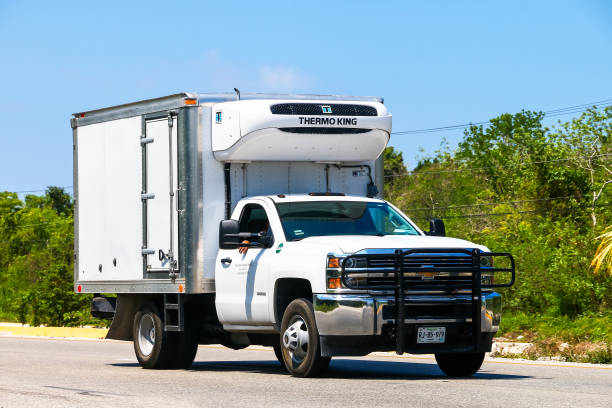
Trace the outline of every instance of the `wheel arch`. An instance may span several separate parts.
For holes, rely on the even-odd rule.
[[[285,308],[294,300],[300,298],[305,298],[312,302],[312,286],[309,280],[301,278],[281,278],[276,280],[274,287],[274,310],[275,326],[279,331]]]

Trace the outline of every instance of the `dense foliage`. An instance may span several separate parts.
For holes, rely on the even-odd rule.
[[[602,110],[590,109],[578,118],[551,128],[542,125],[543,113],[524,111],[513,115],[505,114],[491,120],[490,126],[471,126],[456,150],[442,149],[433,157],[422,159],[413,171],[406,171],[401,153],[389,148],[385,151],[386,198],[400,207],[426,230],[429,218],[437,217],[445,219],[448,235],[484,244],[492,250],[512,252],[517,260],[518,280],[514,287],[503,290],[506,318],[504,330],[549,327],[541,333],[554,333],[559,322],[581,322],[573,332],[585,338],[600,340],[612,332],[612,278],[603,268],[596,274],[590,264],[598,244],[596,239],[612,221],[612,183],[606,188],[611,179],[612,108]],[[73,294],[73,227],[72,198],[60,188],[50,186],[44,196],[27,195],[22,202],[15,193],[0,193],[0,319],[27,322],[31,324],[70,325],[92,322],[88,312],[90,296]]]
[[[92,319],[87,315],[90,297],[73,294],[73,206],[71,197],[61,188],[49,187],[44,196],[27,195],[24,202],[19,199],[16,193],[0,192],[0,319],[18,321],[34,325],[45,324],[58,326],[85,323]]]
[[[443,147],[434,157],[421,160],[413,172],[389,175],[385,197],[400,207],[426,230],[429,217],[444,218],[448,235],[482,244],[494,251],[510,251],[517,260],[517,283],[513,288],[503,290],[505,314],[527,313],[534,323],[539,318],[565,317],[569,319],[591,316],[609,324],[612,311],[612,277],[602,271],[597,274],[590,265],[598,243],[596,239],[612,221],[612,185],[605,187],[612,179],[612,109],[590,109],[574,120],[549,128],[542,125],[543,113],[523,111],[514,115],[505,114],[491,120],[489,126],[472,126],[467,129],[462,140],[453,152]]]

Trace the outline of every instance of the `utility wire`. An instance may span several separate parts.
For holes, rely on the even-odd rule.
[[[494,202],[475,204],[460,205],[440,207],[434,207],[412,208],[405,209],[405,211],[424,211],[453,209],[466,208],[470,208],[484,206],[491,206],[505,204],[515,204],[533,202],[537,202],[552,201],[566,199],[579,198],[583,198],[588,197],[583,195],[574,195],[570,196],[556,197],[546,198],[532,199],[511,201],[499,202]]]
[[[11,228],[12,227],[3,227],[6,229],[18,229],[43,225],[47,225],[60,224],[67,221],[65,220],[67,219],[63,219],[54,221],[49,221],[38,223],[19,225],[17,225]],[[69,223],[72,224],[72,222]]]
[[[404,174],[395,174],[384,176],[384,178],[388,178],[405,177],[410,175],[419,174],[435,174],[444,173],[467,172],[473,172],[490,169],[501,168],[516,167],[520,167],[526,165],[542,164],[545,163],[562,162],[575,160],[575,158],[564,158],[566,159],[542,160],[540,161],[524,162],[513,164],[501,165],[482,167],[477,167],[441,170],[424,171],[420,171],[416,170],[408,171]],[[603,157],[612,156],[612,153],[604,153],[601,154],[589,156],[589,158],[599,157]]]
[[[581,112],[593,106],[600,105],[598,108],[604,108],[608,106],[612,106],[612,98],[579,105],[562,108],[559,108],[543,112],[546,117],[554,117]],[[416,134],[437,132],[464,129],[473,126],[478,126],[490,124],[490,120],[485,121],[475,122],[469,123],[422,129],[392,132],[392,135],[401,135]]]
[[[64,238],[51,238],[42,240],[40,239],[36,240],[32,240],[24,239],[24,241],[30,243],[34,242],[39,243],[48,243],[51,241],[61,241],[59,242],[66,241],[71,241],[75,239],[66,237]],[[0,240],[0,243],[10,243],[13,241],[9,240]]]
[[[526,211],[503,212],[484,213],[474,214],[459,215],[441,216],[436,218],[446,219],[455,218],[473,218],[480,217],[499,216],[517,214],[522,214],[549,213],[549,210],[524,210]],[[414,219],[418,219],[427,220],[432,218],[430,217],[417,216],[419,217],[408,217]],[[603,204],[599,205],[594,206],[599,208],[612,206],[612,204]],[[593,206],[589,206],[591,209]]]
[[[37,190],[31,190],[13,191],[6,191],[9,192],[16,193],[18,194],[23,193],[27,193],[44,192],[48,190],[46,189],[41,189]],[[66,189],[72,189],[73,186],[58,186],[59,188]]]

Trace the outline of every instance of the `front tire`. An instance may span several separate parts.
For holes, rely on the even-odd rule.
[[[278,345],[273,347],[275,355],[281,366],[282,371],[283,370],[286,371],[286,367],[282,352],[282,346],[280,345]]]
[[[285,367],[290,374],[297,377],[313,377],[321,375],[328,368],[331,357],[321,357],[320,337],[316,325],[312,303],[308,300],[303,298],[294,300],[289,304],[284,313],[281,326],[280,339],[281,352]]]
[[[483,362],[485,354],[484,352],[480,353],[453,353],[435,354],[435,358],[440,369],[446,374],[451,377],[469,377],[476,373],[480,368]]]

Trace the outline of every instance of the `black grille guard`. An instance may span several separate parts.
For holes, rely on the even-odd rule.
[[[471,289],[471,300],[472,330],[474,351],[480,350],[481,325],[482,289],[509,287],[515,283],[515,261],[510,253],[500,252],[483,252],[478,249],[438,248],[418,248],[416,249],[398,249],[390,254],[352,254],[342,260],[341,269],[342,284],[349,289],[384,291],[394,290],[395,294],[395,325],[396,353],[403,354],[405,346],[405,292],[409,290],[450,291]],[[499,284],[482,284],[481,278],[483,272],[487,274],[498,272],[511,272],[511,282]],[[511,268],[482,267],[481,257],[500,258],[509,258]],[[414,274],[419,273],[444,274],[444,278],[433,280],[428,279],[409,281],[405,274]],[[431,255],[425,265],[414,266],[414,262],[405,263],[413,256],[421,254]],[[356,260],[365,259],[368,268],[347,268],[346,264],[351,259]],[[365,284],[355,285],[355,278],[365,278]],[[379,262],[383,267],[369,266],[372,262]]]

